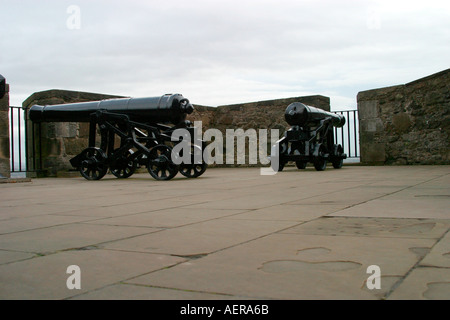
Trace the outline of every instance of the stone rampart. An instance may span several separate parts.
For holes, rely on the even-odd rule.
[[[406,84],[359,92],[357,96],[360,128],[361,163],[366,164],[450,164],[450,68],[443,71]]]
[[[10,158],[9,125],[9,86],[4,78],[0,75],[0,138],[0,178],[10,178]]]
[[[284,111],[291,102],[300,102],[330,111],[330,98],[318,95],[255,102],[214,107],[203,106],[194,104],[195,110],[187,119],[191,121],[202,121],[202,133],[213,128],[220,131],[224,138],[223,163],[226,164],[226,130],[246,129],[278,129],[281,136],[288,126],[284,119]],[[38,132],[38,126],[34,126],[34,150],[35,157],[34,161],[29,157],[30,163],[34,162],[38,174],[45,176],[55,176],[73,169],[70,164],[70,159],[78,154],[88,146],[89,130],[89,123],[66,122],[62,123],[40,123],[40,132]],[[61,90],[49,90],[35,93],[23,102],[23,108],[27,110],[36,104],[41,105],[47,105],[91,101],[113,98],[118,98],[118,96]],[[246,145],[246,156],[244,165],[251,164],[248,160],[248,145]],[[32,122],[28,121],[28,132],[32,132]],[[33,144],[31,143],[27,154],[31,157]],[[238,151],[234,149],[234,156],[236,159]],[[28,136],[29,142],[32,136]],[[270,145],[270,137],[268,137],[268,141]],[[270,150],[269,144],[266,150]]]
[[[58,172],[72,170],[69,160],[88,147],[89,133],[89,123],[69,122],[58,123],[56,122],[43,123],[33,126],[32,121],[27,121],[28,141],[34,143],[29,143],[27,152],[28,162],[31,166],[28,170],[35,171],[38,176],[55,176]],[[120,98],[121,96],[63,90],[49,90],[34,93],[22,103],[22,107],[27,111],[34,105],[50,105],[101,100],[105,99]]]

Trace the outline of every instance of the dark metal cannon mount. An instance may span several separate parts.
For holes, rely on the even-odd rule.
[[[204,141],[194,141],[194,135],[195,128],[186,118],[194,109],[187,99],[179,94],[168,94],[160,97],[148,98],[127,98],[68,104],[42,106],[36,105],[30,108],[29,118],[35,122],[89,122],[89,146],[78,155],[70,160],[72,166],[80,171],[81,175],[89,180],[98,180],[105,176],[109,169],[112,174],[118,178],[128,178],[141,166],[145,166],[152,177],[158,180],[171,180],[178,172],[189,178],[197,178],[205,172],[207,165],[204,161],[194,161],[194,153],[203,152],[204,148]],[[191,140],[189,145],[191,161],[177,164],[172,159],[172,148],[183,140],[172,142],[172,133],[177,129],[184,129],[190,134]],[[95,140],[99,130],[101,140],[98,148]]]
[[[341,144],[334,144],[334,138],[333,127],[342,127],[345,123],[345,117],[303,104],[298,102],[294,102],[287,107],[285,113],[285,119],[288,124],[292,126],[276,144],[278,150],[278,154],[271,154],[272,167],[274,171],[282,171],[285,165],[290,161],[294,161],[298,169],[305,169],[308,162],[312,163],[317,171],[321,171],[325,170],[328,162],[331,162],[334,168],[338,169],[342,167],[343,161],[348,156],[344,153]]]

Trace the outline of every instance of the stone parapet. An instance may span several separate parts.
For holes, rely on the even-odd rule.
[[[37,176],[56,176],[60,172],[66,172],[73,169],[69,161],[75,156],[88,146],[89,132],[89,123],[69,122],[59,123],[55,122],[43,123],[33,126],[32,121],[27,121],[28,145],[27,156],[32,169],[36,172]],[[27,111],[34,105],[50,105],[101,100],[105,99],[124,98],[121,96],[54,89],[35,93],[25,100],[22,105],[22,108]],[[26,114],[28,120],[28,112]]]
[[[359,92],[357,97],[360,127],[361,163],[366,164],[450,164],[450,68],[441,72],[401,85]]]
[[[10,178],[10,153],[9,130],[9,85],[3,82],[2,89],[0,95],[0,178]],[[3,77],[0,78],[4,81]]]
[[[226,129],[278,129],[281,136],[288,126],[284,119],[284,113],[287,106],[293,102],[300,102],[329,111],[330,107],[330,98],[318,95],[314,96],[297,97],[214,107],[194,105],[195,111],[186,118],[191,121],[202,121],[202,133],[211,128],[218,129],[226,137]],[[32,136],[34,128],[34,151],[35,157],[33,161],[33,143],[29,143],[29,162],[33,164],[39,176],[49,176],[62,175],[73,169],[69,161],[88,146],[89,134],[89,123],[66,122],[62,123],[43,123],[33,126],[32,121],[27,121],[29,134],[28,141],[32,141]],[[94,101],[112,98],[120,98],[117,96],[62,90],[50,90],[35,93],[23,102],[23,108],[27,110],[34,105],[48,105],[89,101]],[[271,150],[269,145],[267,150]]]

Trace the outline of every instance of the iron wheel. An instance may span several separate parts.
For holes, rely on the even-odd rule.
[[[343,150],[342,146],[339,144],[340,145],[335,145],[334,159],[332,160],[332,164],[335,169],[339,169],[342,168],[343,164],[343,157],[342,159]]]
[[[314,166],[317,171],[323,171],[326,169],[327,165],[327,159],[326,155],[327,151],[324,145],[320,145],[319,150],[318,156],[315,157],[314,162]]]
[[[106,161],[107,157],[105,153],[101,149],[93,147],[90,147],[82,151],[81,156],[81,165],[79,169],[82,176],[88,180],[99,180],[105,176],[107,172],[108,168]]]
[[[136,160],[132,158],[133,152],[132,150],[128,150],[125,152],[117,159],[112,163],[111,162],[110,169],[111,173],[118,178],[122,179],[127,178],[134,174],[136,170],[137,166],[137,162]],[[114,149],[113,154],[118,151],[120,149]]]
[[[173,163],[171,159],[172,149],[165,145],[158,145],[150,150],[148,157],[148,162],[147,169],[151,176],[157,180],[169,180],[176,176],[178,172],[178,166]]]

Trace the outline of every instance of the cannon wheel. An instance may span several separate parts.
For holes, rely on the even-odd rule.
[[[207,165],[206,163],[202,163],[200,164],[181,164],[179,170],[182,175],[188,178],[196,178],[203,174],[206,170],[207,169]]]
[[[274,171],[281,172],[284,168],[288,161],[285,160],[282,154],[280,154],[280,156],[278,158],[278,168],[273,168],[273,161],[272,164],[271,163],[272,167],[272,168]]]
[[[308,162],[299,160],[295,162],[297,168],[300,169],[305,169],[307,164],[307,163]]]
[[[133,150],[128,150],[119,158],[114,161],[110,166],[110,170],[112,174],[118,178],[122,178],[122,179],[130,177],[135,171],[137,167],[137,162],[136,160],[131,158],[133,154]],[[113,154],[118,151],[120,149],[114,149]]]
[[[288,150],[288,142],[284,139],[283,139],[276,143],[278,143],[279,144],[278,149],[278,155],[271,154],[271,166],[273,170],[277,172],[281,172],[288,161],[286,160],[284,156]],[[274,162],[273,160],[278,158],[278,167],[274,169]]]
[[[83,152],[80,154],[81,158],[80,164],[81,163],[79,170],[82,176],[88,180],[99,180],[107,174],[108,167],[106,163],[107,156],[101,149],[94,147],[90,147],[82,151]]]
[[[160,144],[151,149],[148,156],[148,162],[147,169],[151,176],[157,180],[169,180],[176,176],[178,172],[178,166],[173,163],[171,159],[172,149],[165,145]]]
[[[343,164],[343,159],[341,156],[343,153],[343,149],[341,145],[339,144],[340,145],[335,145],[335,147],[334,156],[337,157],[332,160],[332,164],[335,169],[339,169],[342,168]]]
[[[188,178],[196,178],[203,174],[206,171],[207,167],[207,163],[202,161],[201,163],[195,163],[194,150],[195,147],[202,155],[202,150],[199,146],[193,145],[191,147],[190,155],[191,157],[190,164],[181,163],[179,167],[179,172],[184,176]]]
[[[315,157],[314,162],[314,166],[317,171],[323,171],[326,169],[327,163],[327,159],[326,155],[327,151],[325,146],[322,144],[321,146],[320,144],[318,156]]]

